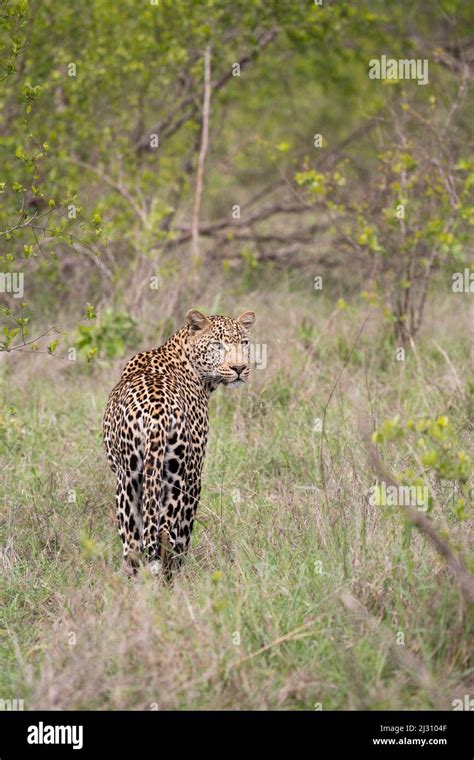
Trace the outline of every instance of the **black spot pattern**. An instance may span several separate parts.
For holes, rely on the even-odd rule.
[[[117,478],[116,509],[119,531],[123,544],[124,559],[133,573],[142,557],[145,561],[161,560],[167,575],[182,561],[188,548],[200,495],[202,469],[208,434],[208,407],[210,395],[219,385],[234,382],[238,378],[246,382],[249,372],[248,348],[245,343],[249,321],[219,316],[192,318],[189,314],[187,325],[177,332],[160,348],[138,354],[128,362],[117,385],[110,394],[103,421],[104,443],[110,465]],[[219,342],[225,349],[215,349]]]

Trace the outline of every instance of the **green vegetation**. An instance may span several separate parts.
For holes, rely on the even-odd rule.
[[[430,328],[418,345],[418,355],[385,369],[379,346],[383,332],[373,308],[353,305],[353,325],[372,315],[358,346],[363,361],[344,367],[336,349],[341,334],[351,343],[356,335],[342,309],[327,328],[332,305],[317,293],[301,294],[296,308],[293,294],[281,289],[267,306],[264,294],[250,294],[260,317],[258,336],[268,339],[268,367],[254,371],[250,389],[233,393],[217,392],[211,406],[211,435],[200,515],[186,567],[170,588],[145,575],[135,582],[122,575],[120,545],[113,511],[114,483],[103,458],[99,424],[112,377],[118,377],[120,360],[104,371],[83,364],[89,380],[50,361],[38,378],[22,366],[17,389],[6,378],[0,392],[7,401],[1,420],[4,500],[2,504],[4,592],[1,694],[23,696],[30,707],[152,709],[156,702],[160,708],[313,709],[320,703],[324,709],[450,709],[452,699],[468,692],[470,675],[470,625],[463,611],[456,581],[423,536],[405,523],[398,507],[370,506],[367,493],[376,482],[363,431],[378,429],[396,412],[406,424],[422,422],[421,436],[430,438],[426,418],[439,413],[442,430],[453,430],[458,450],[469,446],[473,428],[465,385],[465,339],[453,346],[444,324],[467,336],[469,315],[451,311],[451,299],[437,305],[444,325]],[[444,479],[435,489],[429,519],[463,556],[469,551],[469,521],[459,521],[451,481]],[[326,496],[320,478],[321,435],[314,426],[337,378],[341,378],[327,413],[324,454]],[[386,459],[396,474],[417,460],[400,441]],[[297,320],[307,314],[318,338],[318,355],[298,337]],[[347,589],[366,607],[372,621],[361,620],[343,606],[340,596]],[[397,656],[404,648],[416,654],[419,671],[412,672]],[[436,344],[449,355],[449,362],[431,348]],[[425,667],[431,676],[428,685],[422,680]],[[450,413],[446,428],[442,412]]]
[[[472,12],[460,0],[340,3],[164,0],[149,2],[0,0],[0,596],[0,699],[24,699],[26,709],[449,709],[473,689],[472,437],[474,417],[472,366],[472,192],[474,169],[469,104],[472,99]],[[218,390],[211,402],[211,430],[200,511],[186,564],[170,586],[143,571],[135,581],[124,575],[114,513],[114,481],[102,452],[101,419],[107,397],[132,353],[157,346],[181,325],[190,306],[212,313],[256,312],[257,363],[243,391]],[[406,78],[379,80],[368,77],[369,61],[383,56],[429,61],[429,84]],[[384,496],[384,486],[429,489],[421,509],[391,505]]]

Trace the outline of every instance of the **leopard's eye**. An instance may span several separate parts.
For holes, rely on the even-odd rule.
[[[221,351],[225,349],[224,345],[220,342],[218,341],[216,341],[211,343],[211,346],[213,349]]]

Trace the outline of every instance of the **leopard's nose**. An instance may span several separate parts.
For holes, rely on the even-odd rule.
[[[230,365],[230,368],[234,371],[235,371],[237,375],[240,375],[242,372],[247,366],[246,364],[243,364],[239,365]]]

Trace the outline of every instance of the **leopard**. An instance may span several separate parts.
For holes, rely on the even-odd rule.
[[[128,575],[135,576],[140,568],[145,567],[154,575],[161,575],[169,580],[181,565],[187,553],[200,500],[202,472],[209,431],[209,403],[212,393],[220,386],[235,388],[247,384],[250,372],[250,331],[255,321],[255,312],[247,310],[237,318],[220,315],[207,316],[197,309],[188,309],[185,324],[159,347],[138,353],[127,362],[116,385],[110,393],[103,418],[103,438],[107,460],[116,479],[115,511],[122,545],[124,569]]]

